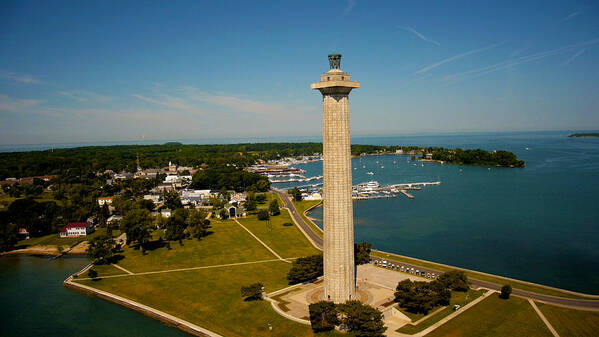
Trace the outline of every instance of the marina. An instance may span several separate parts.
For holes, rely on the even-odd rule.
[[[393,198],[402,194],[410,199],[414,199],[414,196],[406,191],[409,190],[421,190],[423,187],[441,185],[441,181],[431,182],[421,182],[397,184],[382,186],[376,181],[369,181],[367,182],[358,184],[352,187],[352,195],[353,199],[361,200],[387,198]]]

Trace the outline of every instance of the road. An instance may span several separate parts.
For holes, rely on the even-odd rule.
[[[292,202],[289,196],[286,192],[279,190],[273,189],[273,191],[279,195],[284,203],[286,208],[289,210],[292,217],[295,222],[309,239],[311,240],[315,247],[322,251],[323,248],[323,239],[313,230],[311,226],[307,224],[298,212]]]
[[[514,295],[532,299],[543,302],[556,305],[578,309],[589,310],[599,310],[599,300],[590,300],[566,298],[540,294],[513,288],[511,293]],[[295,222],[308,237],[318,249],[322,250],[323,244],[323,240],[304,220],[298,213],[286,191],[274,190],[281,198],[286,206],[289,210]],[[407,268],[412,268],[421,272],[438,275],[443,274],[440,271],[415,265],[404,263],[391,259],[387,259],[387,265],[393,264]],[[485,288],[500,291],[503,285],[470,278],[472,286]],[[377,260],[382,261],[383,259],[379,257],[371,256],[372,260]]]

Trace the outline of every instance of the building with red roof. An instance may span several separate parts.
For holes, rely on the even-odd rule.
[[[60,237],[70,237],[85,236],[90,234],[95,231],[95,226],[90,222],[76,222],[70,223],[63,227],[60,232]]]

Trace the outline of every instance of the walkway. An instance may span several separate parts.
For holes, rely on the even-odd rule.
[[[260,243],[274,255],[280,260],[287,263],[291,263],[291,262],[285,259],[284,259],[280,256],[272,249],[261,240],[255,235],[247,228],[240,223],[237,219],[234,219],[235,222],[245,230]]]
[[[534,301],[530,299],[528,299],[529,302],[538,315],[548,328],[553,335],[555,337],[560,337],[558,333],[557,332],[546,318],[543,313],[539,310]]]
[[[109,275],[105,276],[101,276],[98,278],[105,279],[110,278],[125,277],[156,274],[187,271],[206,269],[227,267],[245,265],[262,263],[275,262],[281,262],[281,259],[271,259],[269,260],[264,260],[245,262],[215,265],[193,267],[154,271],[134,273],[126,270],[120,266],[114,265],[114,266],[127,272],[127,274]],[[92,278],[77,278],[77,280],[89,280]],[[290,260],[297,259],[297,257],[289,258]],[[285,260],[284,262],[291,263]]]

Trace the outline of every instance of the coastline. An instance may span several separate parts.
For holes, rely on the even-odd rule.
[[[53,245],[46,246],[40,245],[36,245],[25,248],[17,249],[5,252],[0,253],[0,256],[19,255],[49,256],[57,257],[63,255],[75,255],[82,256],[86,255],[87,245],[80,247],[81,243],[72,248],[68,246],[63,246],[63,250],[62,253],[59,252],[57,246]]]
[[[599,294],[593,294],[583,293],[565,289],[545,285],[527,281],[512,278],[479,271],[445,264],[435,262],[389,252],[378,250],[373,248],[372,251],[381,255],[394,256],[401,258],[444,268],[449,268],[468,272],[481,275],[519,283],[542,288],[575,296],[587,298],[591,300],[595,299],[599,299]],[[309,212],[319,207],[324,206],[322,202],[312,206],[304,211],[304,217],[311,222],[313,226],[319,229],[322,234],[323,230],[313,221],[313,218],[308,215]],[[560,298],[559,296],[545,295],[550,297]]]
[[[65,287],[75,290],[89,296],[94,296],[122,306],[140,313],[146,316],[159,321],[167,325],[178,329],[193,336],[210,337],[223,337],[223,336],[172,315],[142,304],[119,296],[114,294],[73,282],[71,275],[63,283]],[[78,273],[83,272],[91,266],[91,264]]]

